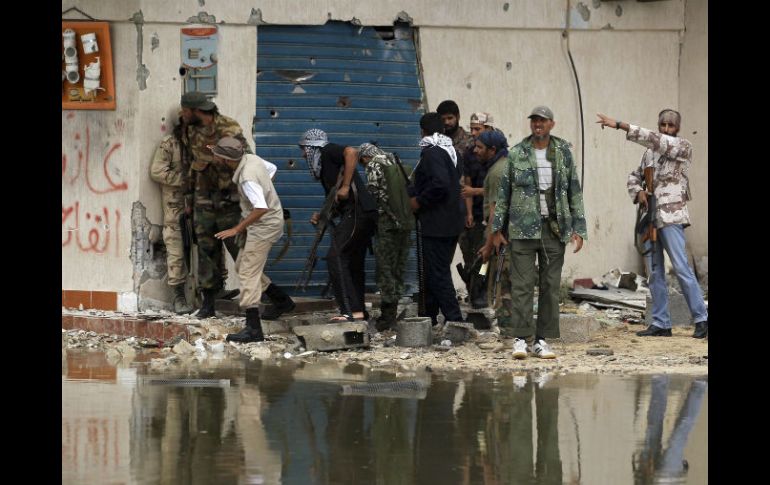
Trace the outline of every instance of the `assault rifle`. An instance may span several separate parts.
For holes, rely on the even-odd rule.
[[[326,198],[320,213],[318,221],[316,225],[316,234],[313,242],[301,276],[295,288],[305,291],[309,282],[318,259],[317,252],[328,225],[334,226],[332,219],[332,213],[337,203],[336,196],[339,185],[331,189]]]
[[[417,268],[418,280],[418,298],[417,302],[418,306],[418,315],[423,316],[426,314],[425,299],[425,280],[422,235],[421,224],[417,215],[415,213],[416,245]],[[394,152],[394,158],[404,178],[407,187],[411,187],[413,184],[408,177],[398,154]]]
[[[643,211],[642,204],[639,204],[637,215],[636,233],[640,238],[641,244],[649,240],[651,244],[651,249],[643,252],[637,244],[637,248],[643,256],[651,251],[655,251],[657,240],[657,230],[655,226],[656,200],[654,193],[654,167],[648,167],[644,169],[644,189],[647,194],[647,206],[645,214],[639,218]]]

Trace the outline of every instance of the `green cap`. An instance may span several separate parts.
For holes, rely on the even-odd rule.
[[[546,119],[553,120],[554,118],[553,112],[546,106],[538,106],[533,109],[532,113],[527,117],[531,119],[534,115]]]
[[[216,106],[204,93],[196,91],[188,92],[182,95],[181,100],[181,105],[183,108],[200,109],[205,111],[212,110]]]

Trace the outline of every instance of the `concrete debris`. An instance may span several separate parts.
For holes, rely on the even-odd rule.
[[[252,347],[249,351],[249,355],[252,360],[263,360],[271,358],[272,354],[269,348],[265,346],[258,346],[260,345]]]
[[[316,325],[299,326],[292,329],[306,349],[324,351],[368,347],[369,345],[369,338],[368,327],[366,323],[346,322],[342,323],[332,323]]]
[[[189,355],[195,353],[195,348],[191,345],[185,340],[180,340],[177,344],[173,346],[173,353],[180,355]]]
[[[474,335],[474,328],[472,324],[467,322],[453,322],[449,321],[445,326],[443,331],[446,336],[451,342],[453,344],[463,343],[471,339]]]

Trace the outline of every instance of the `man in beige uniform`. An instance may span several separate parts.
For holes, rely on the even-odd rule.
[[[283,209],[269,175],[263,159],[253,154],[245,154],[241,142],[229,135],[220,139],[215,146],[210,147],[216,163],[222,165],[234,171],[233,182],[237,185],[242,213],[242,219],[235,227],[214,234],[216,238],[222,240],[246,231],[246,242],[244,247],[239,251],[236,266],[241,286],[240,306],[246,312],[246,326],[240,333],[227,335],[226,340],[240,343],[255,342],[264,340],[259,313],[259,305],[263,289],[270,285],[270,281],[263,272],[270,248],[283,234]]]
[[[193,309],[186,301],[184,287],[188,272],[185,266],[182,236],[180,225],[180,216],[184,209],[184,192],[187,181],[187,172],[182,165],[182,159],[180,149],[180,142],[182,134],[181,118],[171,115],[169,124],[173,134],[165,136],[156,150],[151,164],[150,177],[161,185],[161,191],[164,224],[162,233],[167,255],[167,283],[174,291],[173,310],[178,314],[190,313]]]

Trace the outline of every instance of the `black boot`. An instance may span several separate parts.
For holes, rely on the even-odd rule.
[[[487,294],[486,279],[478,278],[472,278],[472,283],[469,297],[472,308],[477,309],[488,307],[487,298]]]
[[[235,342],[244,343],[264,341],[264,337],[260,321],[259,308],[255,307],[246,309],[246,326],[239,332],[235,334],[228,334],[225,340]]]
[[[384,330],[395,328],[396,322],[397,308],[398,302],[381,302],[381,308],[380,306],[381,314],[375,323],[375,327],[378,332],[386,331]]]
[[[695,323],[695,331],[691,337],[701,339],[707,337],[708,333],[708,320],[704,321],[698,322]]]
[[[202,289],[203,297],[203,301],[202,305],[200,309],[196,315],[197,318],[207,318],[215,316],[215,298],[216,290],[208,289]]]
[[[232,300],[234,297],[239,295],[240,291],[239,289],[227,290],[224,287],[218,291],[214,299]]]
[[[654,325],[650,325],[647,329],[636,333],[637,336],[668,336],[668,337],[672,336],[671,329],[664,329],[660,327]]]
[[[263,319],[268,320],[274,320],[279,318],[285,312],[291,311],[297,306],[291,297],[273,283],[272,283],[266,288],[265,292],[271,301],[272,305],[266,308],[262,316]]]
[[[173,302],[174,312],[178,314],[188,314],[192,312],[193,308],[187,303],[184,289],[185,285],[183,283],[178,285],[172,286],[174,293],[174,298]]]

